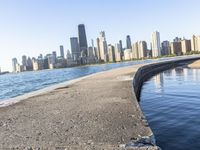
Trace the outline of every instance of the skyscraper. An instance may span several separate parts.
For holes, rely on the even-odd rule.
[[[181,42],[182,39],[178,37],[175,37],[173,40],[173,42]]]
[[[82,57],[87,57],[87,51],[88,47],[87,42],[86,33],[84,24],[80,24],[79,23],[78,28],[79,42],[81,54]]]
[[[162,45],[161,54],[163,55],[167,55],[171,54],[170,42],[168,41],[163,41],[161,45]]]
[[[63,59],[65,57],[64,54],[64,49],[63,45],[60,45],[60,55]]]
[[[47,54],[46,56],[48,60],[48,68],[50,69],[54,69],[54,65],[53,54]],[[36,68],[37,68],[37,67],[36,66]]]
[[[103,31],[100,32],[99,42],[100,52],[100,56],[102,61],[107,62],[108,60],[108,52],[107,43],[105,35],[105,32]]]
[[[147,56],[147,45],[146,41],[140,41],[138,44],[138,53],[139,59],[144,58]]]
[[[124,55],[123,47],[122,42],[122,40],[119,41],[120,46],[121,56],[121,61],[123,59]]]
[[[67,50],[67,55],[66,56],[67,60],[72,58],[70,51],[71,50]]]
[[[52,64],[55,65],[57,60],[57,55],[56,51],[53,51],[52,54]]]
[[[93,49],[94,57],[98,58],[97,57],[98,53],[97,55],[97,50],[95,46],[94,45],[94,41],[95,40],[91,39],[92,49]]]
[[[153,32],[151,36],[152,51],[152,57],[157,57],[161,56],[160,40],[160,33],[156,31],[157,32]]]
[[[121,61],[122,59],[121,54],[122,52],[121,47],[119,43],[116,43],[115,46],[115,58],[117,62]]]
[[[196,36],[194,35],[192,36],[191,45],[192,51],[200,51],[200,36]]]
[[[34,71],[38,71],[39,70],[38,63],[38,62],[36,58],[32,58],[33,69]]]
[[[114,46],[110,44],[109,46],[108,44],[108,50],[109,62],[115,62],[116,61],[115,56],[115,51]]]
[[[24,54],[22,57],[22,71],[27,71],[27,58]]]
[[[101,61],[100,48],[100,39],[98,38],[96,39],[97,47],[97,55],[98,61]]]
[[[191,51],[191,40],[187,40],[185,39],[181,41],[181,46],[182,54],[186,54],[186,53]]]
[[[17,65],[18,63],[17,58],[13,58],[12,60],[12,64],[13,72],[17,72]]]
[[[177,55],[181,55],[182,51],[181,42],[172,42],[170,43],[171,53]]]
[[[119,41],[120,47],[121,52],[123,49],[122,40]]]
[[[132,47],[132,58],[135,59],[139,59],[139,42],[135,42]]]
[[[27,71],[32,71],[33,70],[33,66],[32,61],[30,57],[28,57],[27,62]]]
[[[81,55],[80,49],[78,41],[78,38],[76,37],[71,37],[70,40],[71,48],[72,56],[73,60],[77,62],[79,59]]]
[[[131,40],[130,35],[127,35],[126,39],[127,49],[131,49],[132,48],[131,44]]]

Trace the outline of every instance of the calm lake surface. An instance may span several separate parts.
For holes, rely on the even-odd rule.
[[[130,66],[136,64],[138,64],[159,61],[164,60],[170,58],[162,58],[164,59],[150,60],[137,61],[127,62],[117,63],[98,65],[90,66],[86,66],[70,68],[61,69],[49,70],[45,70],[33,72],[25,72],[16,74],[12,74],[0,75],[0,101],[25,94],[34,91],[59,83],[79,78],[88,75],[95,73],[112,69],[121,67]]]
[[[140,104],[143,111],[155,135],[157,143],[163,150],[200,150],[200,69],[190,69],[182,67],[179,67],[174,69],[166,71],[155,76],[145,83],[142,89],[141,96],[141,100]]]

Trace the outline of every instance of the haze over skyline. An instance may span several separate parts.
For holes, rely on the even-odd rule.
[[[161,36],[161,41],[166,40],[171,40],[176,36],[190,38],[194,34],[200,34],[200,25],[198,9],[200,5],[200,1],[196,0],[186,1],[188,0],[170,0],[166,1],[154,0],[150,1],[146,0],[108,0],[95,1],[83,0],[58,0],[60,1],[52,0],[36,0],[32,1],[22,0],[2,0],[0,3],[0,16],[1,20],[0,29],[0,66],[3,71],[7,70],[11,71],[12,65],[11,59],[16,56],[21,62],[21,56],[25,55],[33,57],[37,57],[40,53],[45,54],[54,51],[59,52],[59,46],[64,44],[65,54],[67,49],[70,49],[70,37],[78,36],[78,24],[85,23],[88,45],[91,45],[91,39],[95,40],[101,30],[105,30],[108,43],[116,44],[119,40],[123,40],[123,45],[125,45],[125,41],[126,35],[130,35],[132,42],[140,40],[146,40],[149,44],[150,40],[150,36],[153,31],[158,30]]]

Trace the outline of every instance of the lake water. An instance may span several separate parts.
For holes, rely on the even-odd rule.
[[[178,67],[178,68],[166,71],[155,76],[146,82],[145,83],[142,89],[141,96],[141,100],[140,104],[143,111],[155,135],[157,143],[163,150],[200,150],[200,69],[190,69],[182,67]]]
[[[118,63],[106,64],[100,65],[88,66],[69,68],[61,69],[49,70],[45,70],[34,72],[24,72],[16,74],[12,74],[0,75],[0,101],[25,94],[34,91],[59,83],[70,80],[75,79],[88,75],[95,73],[112,69],[122,67],[128,66],[136,64],[144,63],[163,60],[164,59],[159,59],[161,60],[149,60],[137,61]]]

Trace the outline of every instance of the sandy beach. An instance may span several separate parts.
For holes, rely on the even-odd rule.
[[[188,64],[189,69],[190,68],[195,68],[193,69],[197,68],[195,69],[200,69],[200,60],[196,60],[198,61],[195,61],[190,64]]]

